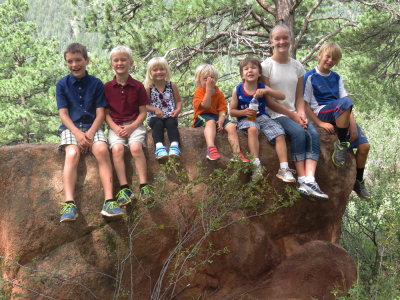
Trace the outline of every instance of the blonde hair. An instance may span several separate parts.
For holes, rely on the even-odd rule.
[[[171,77],[171,73],[167,60],[163,57],[154,57],[148,62],[147,67],[146,77],[144,83],[144,85],[146,89],[152,87],[154,83],[153,79],[151,75],[151,71],[156,67],[161,67],[165,69],[166,71],[166,81],[169,81]]]
[[[215,81],[219,80],[218,79],[218,73],[217,69],[213,66],[209,64],[205,64],[198,66],[195,72],[195,79],[196,83],[200,86],[201,84],[201,80],[209,76],[211,76],[215,78]]]
[[[342,57],[342,53],[341,48],[337,43],[333,42],[327,42],[329,43],[325,43],[320,49],[318,53],[318,60],[320,63],[320,57],[322,58],[323,55],[327,54],[331,56],[333,58],[338,60],[338,63]]]
[[[123,53],[127,55],[132,63],[133,61],[132,55],[132,51],[129,47],[125,46],[117,46],[113,48],[110,53],[110,60],[112,60],[112,56],[117,53]]]

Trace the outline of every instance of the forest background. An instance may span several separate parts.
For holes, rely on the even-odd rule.
[[[268,31],[276,24],[283,21],[293,32],[292,56],[302,61],[307,71],[317,65],[316,52],[325,41],[337,41],[343,48],[343,59],[334,69],[342,76],[353,101],[356,120],[369,138],[371,149],[365,175],[367,185],[372,192],[373,200],[367,204],[352,194],[343,219],[342,246],[353,256],[358,268],[359,280],[351,292],[351,299],[398,299],[400,295],[400,193],[399,174],[400,98],[399,75],[400,49],[400,3],[396,1],[332,0],[282,0],[278,1],[256,0],[222,0],[218,1],[198,0],[95,0],[0,0],[0,145],[40,142],[58,142],[57,130],[60,123],[55,98],[55,82],[68,73],[62,53],[67,44],[77,41],[88,46],[91,60],[87,71],[105,82],[114,76],[109,64],[108,54],[113,45],[129,45],[134,51],[133,77],[143,81],[148,60],[155,56],[164,56],[170,63],[173,75],[183,99],[183,112],[191,111],[192,95],[196,87],[193,78],[195,68],[202,63],[213,63],[220,72],[219,86],[229,102],[232,89],[240,82],[238,61],[247,56],[254,56],[263,60],[272,54]],[[180,118],[180,126],[188,126],[193,115]]]

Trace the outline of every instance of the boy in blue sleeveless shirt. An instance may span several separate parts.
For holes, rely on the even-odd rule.
[[[365,186],[363,175],[366,162],[370,146],[366,137],[360,127],[356,124],[352,110],[353,104],[346,91],[341,76],[335,72],[331,71],[332,67],[339,63],[342,56],[341,47],[332,41],[322,46],[318,54],[319,65],[315,68],[307,72],[304,77],[304,98],[308,103],[306,110],[307,114],[314,123],[329,133],[335,133],[335,125],[339,139],[335,143],[332,158],[333,163],[339,167],[344,167],[346,154],[348,149],[357,148],[356,159],[357,172],[356,181],[353,189],[362,200],[370,201],[371,197]]]

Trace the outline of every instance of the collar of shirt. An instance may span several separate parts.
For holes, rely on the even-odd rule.
[[[76,85],[76,83],[83,83],[83,84],[87,82],[89,77],[87,71],[85,71],[85,75],[84,77],[79,79],[75,77],[70,73],[69,75],[70,79],[70,82],[74,85]]]
[[[128,86],[128,85],[132,87],[136,87],[137,85],[134,79],[129,75],[127,80],[124,86]],[[122,85],[118,83],[116,79],[116,77],[115,75],[112,81],[112,85],[113,87],[117,86],[121,86]]]

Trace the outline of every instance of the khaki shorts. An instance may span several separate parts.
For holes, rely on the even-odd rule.
[[[145,143],[146,134],[146,130],[144,126],[140,125],[138,128],[133,131],[129,138],[125,138],[117,136],[117,134],[110,128],[109,127],[108,137],[108,141],[110,149],[116,144],[123,144],[126,148],[134,142],[138,142],[142,143],[143,147],[146,147],[146,141]],[[134,121],[130,122],[123,123],[123,125],[127,125],[132,123]]]

